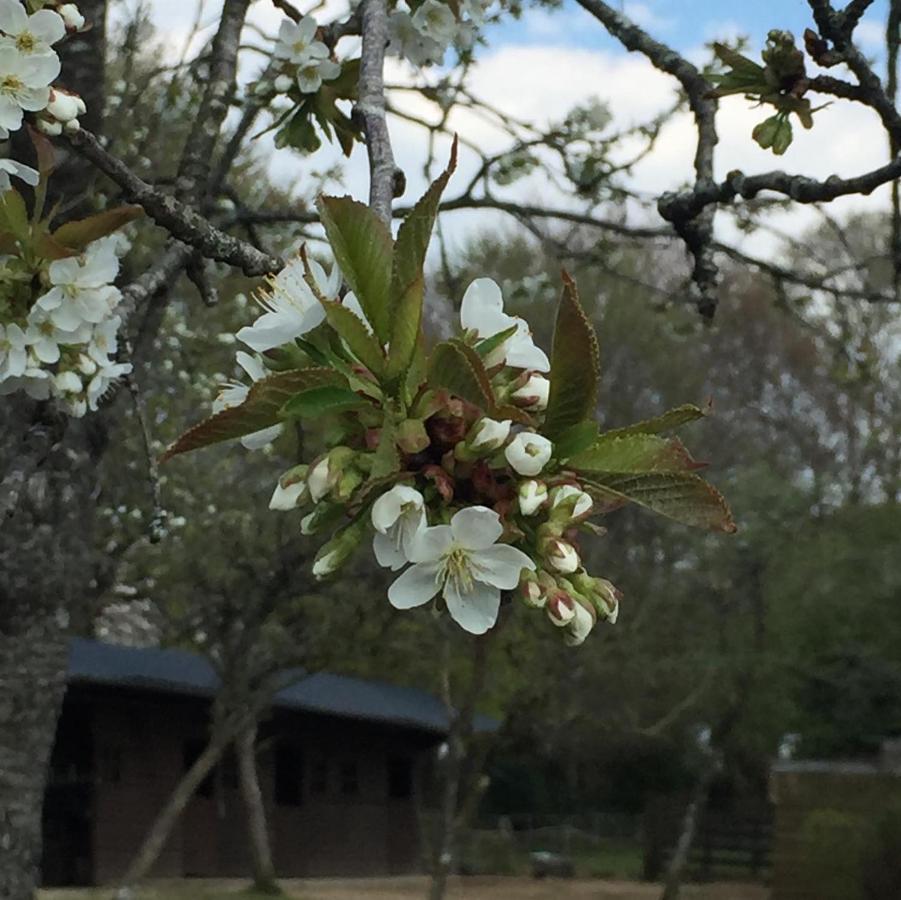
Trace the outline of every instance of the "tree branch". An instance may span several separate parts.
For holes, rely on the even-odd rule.
[[[714,150],[717,142],[716,121],[717,101],[710,96],[712,86],[695,66],[673,49],[655,39],[601,0],[578,0],[581,6],[603,24],[610,34],[619,40],[627,50],[643,54],[657,69],[675,77],[685,92],[694,117],[698,135],[694,164],[697,190],[706,190],[713,184],[713,168]],[[718,276],[711,246],[715,208],[700,207],[688,215],[671,215],[667,213],[679,211],[659,206],[660,214],[671,223],[694,257],[693,281],[699,293],[698,308],[702,315],[712,319],[717,303],[716,291]]]
[[[181,202],[174,196],[152,186],[133,173],[122,161],[108,153],[93,134],[81,128],[68,138],[71,145],[120,187],[127,198],[141,205],[151,218],[174,237],[200,252],[204,257],[237,266],[248,275],[260,275],[279,270],[284,264],[281,260],[264,253],[252,245],[220,230],[189,206]]]
[[[390,225],[392,198],[403,193],[403,176],[395,164],[387,125],[384,80],[384,55],[388,37],[386,0],[362,0],[362,45],[358,97],[355,111],[362,121],[368,153],[370,173],[370,189],[369,204],[380,218]]]

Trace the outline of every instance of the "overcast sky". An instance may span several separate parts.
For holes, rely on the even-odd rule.
[[[519,21],[509,19],[487,31],[488,46],[479,48],[471,82],[475,93],[513,115],[539,123],[559,118],[575,104],[595,96],[609,105],[619,124],[644,121],[673,101],[675,81],[657,72],[641,55],[627,53],[600,25],[571,0],[565,0],[559,10],[528,9]],[[749,173],[779,168],[822,177],[835,173],[846,177],[887,161],[886,139],[873,112],[839,101],[817,114],[815,128],[808,133],[795,126],[796,141],[783,157],[777,158],[753,144],[749,132],[766,114],[741,98],[726,98],[721,105],[716,166],[718,178],[737,167]],[[699,62],[706,58],[705,42],[746,34],[759,49],[769,28],[791,29],[799,38],[811,21],[806,0],[645,0],[638,2],[624,1],[623,11],[657,37]],[[635,187],[655,193],[684,184],[690,177],[695,135],[689,115],[675,117],[663,134],[654,153],[635,169]],[[408,175],[408,198],[416,196],[424,184],[420,171],[424,149],[423,134],[405,123],[395,122],[392,127],[396,156]],[[180,45],[194,15],[195,6],[185,0],[151,0],[152,15],[169,49]],[[309,161],[287,151],[272,155],[272,174],[285,184],[301,184],[309,168],[323,169],[338,156],[325,148]],[[876,0],[856,32],[863,50],[880,60],[885,1]],[[452,124],[461,134],[494,152],[505,146],[497,132],[471,116],[460,116]],[[471,228],[505,222],[502,218],[462,211],[448,218],[451,237],[460,241]],[[365,157],[358,148],[346,168],[346,190],[364,198],[367,181]],[[282,16],[267,0],[256,0],[251,19],[265,31],[274,33]],[[565,202],[534,178],[510,187],[509,195]],[[813,220],[809,211],[798,210],[779,217],[779,227],[796,231]],[[887,187],[868,198],[839,201],[841,210],[886,204]],[[774,245],[769,236],[744,239],[747,249],[770,253]],[[249,78],[262,65],[259,54],[247,53],[241,70]],[[407,81],[420,76],[392,61],[388,77]],[[476,161],[464,153],[456,183],[462,183]],[[205,21],[215,21],[216,0],[206,5]],[[347,9],[343,0],[328,0],[326,10]],[[329,13],[316,13],[321,22],[330,21]],[[248,41],[261,43],[258,35],[248,33]]]

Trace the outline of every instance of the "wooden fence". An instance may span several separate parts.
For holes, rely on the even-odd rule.
[[[694,881],[732,880],[769,881],[772,865],[773,819],[772,812],[768,809],[740,815],[709,812],[700,817],[689,860],[687,880]],[[649,808],[645,817],[643,831],[645,844],[644,877],[649,880],[656,880],[662,877],[677,840],[680,821],[678,809],[657,807]]]

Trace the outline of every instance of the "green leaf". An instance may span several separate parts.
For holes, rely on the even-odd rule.
[[[591,420],[586,420],[572,426],[562,433],[555,443],[555,455],[560,459],[566,460],[591,446],[598,439],[598,424]]]
[[[599,475],[583,480],[584,487],[594,498],[611,509],[632,501],[652,511],[688,525],[729,533],[737,530],[731,513],[722,495],[713,487],[697,475],[684,473],[654,473]]]
[[[382,479],[400,470],[400,459],[395,442],[395,422],[387,415],[384,421],[379,442],[374,455],[371,473],[371,479]]]
[[[518,326],[514,325],[509,328],[479,342],[475,347],[476,351],[481,357],[486,358],[497,348],[516,333]]]
[[[752,76],[753,75],[761,79],[763,78],[764,68],[760,65],[729,47],[723,44],[717,42],[712,45],[717,57],[734,71]]]
[[[67,222],[52,232],[51,236],[54,242],[70,251],[68,255],[76,255],[81,252],[93,241],[111,234],[128,223],[143,215],[143,209],[139,206],[121,206],[78,220]]]
[[[391,332],[388,371],[389,378],[400,380],[410,364],[420,335],[424,292],[423,267],[438,210],[441,196],[456,166],[457,143],[455,138],[448,166],[413,207],[400,226],[395,245],[391,281]]]
[[[336,260],[349,286],[358,299],[366,317],[373,327],[380,343],[387,343],[391,332],[390,288],[393,245],[389,229],[370,208],[348,197],[336,197],[320,196],[318,203],[320,216]]]
[[[344,380],[333,369],[312,367],[310,368],[277,373],[252,384],[247,397],[242,404],[221,411],[192,427],[174,442],[163,454],[160,461],[164,462],[176,455],[216,443],[244,436],[274,425],[282,420],[280,413],[282,406],[299,391],[320,385],[341,384]]]
[[[556,440],[569,428],[586,419],[594,419],[597,398],[600,369],[598,342],[593,328],[580,304],[576,286],[568,274],[563,273],[564,286],[558,310],[552,349],[549,398],[543,432],[552,440]]]
[[[473,365],[472,358],[467,354],[465,345],[454,340],[439,343],[433,350],[428,363],[428,384],[434,388],[444,388],[452,394],[477,406],[486,411],[493,411],[494,404],[493,397],[484,368],[476,354],[472,354],[478,362],[480,371]]]
[[[420,337],[423,301],[424,297],[424,279],[421,275],[405,287],[402,293],[394,295],[396,299],[392,313],[394,325],[389,351],[386,376],[393,388],[392,393],[397,396],[398,386],[404,383],[404,376],[412,361]]]
[[[704,463],[699,463],[692,458],[682,443],[676,438],[665,438],[652,434],[612,435],[601,435],[593,445],[569,458],[568,466],[580,472],[625,473],[658,472],[679,472],[703,467]]]
[[[324,385],[317,387],[312,387],[297,394],[287,401],[281,409],[281,415],[286,417],[313,418],[350,411],[366,405],[366,401],[349,388],[331,385]]]
[[[12,233],[17,241],[26,242],[30,235],[30,225],[28,213],[25,203],[21,195],[14,188],[0,194],[0,226]]]
[[[667,411],[659,416],[623,427],[605,432],[602,437],[616,437],[635,434],[655,434],[676,429],[684,424],[707,416],[711,410],[709,402],[704,408],[693,404],[684,404]]]
[[[770,117],[757,125],[752,132],[752,138],[764,149],[771,149],[775,155],[783,155],[792,142],[792,126],[786,115],[780,113]]]
[[[354,356],[378,378],[384,373],[385,359],[379,344],[356,313],[340,303],[326,300],[323,304],[328,322],[347,344]]]

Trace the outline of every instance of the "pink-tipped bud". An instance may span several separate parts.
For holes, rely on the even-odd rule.
[[[576,616],[575,601],[568,593],[561,589],[558,589],[548,596],[545,608],[549,619],[555,625],[559,627],[563,627],[569,624]]]

